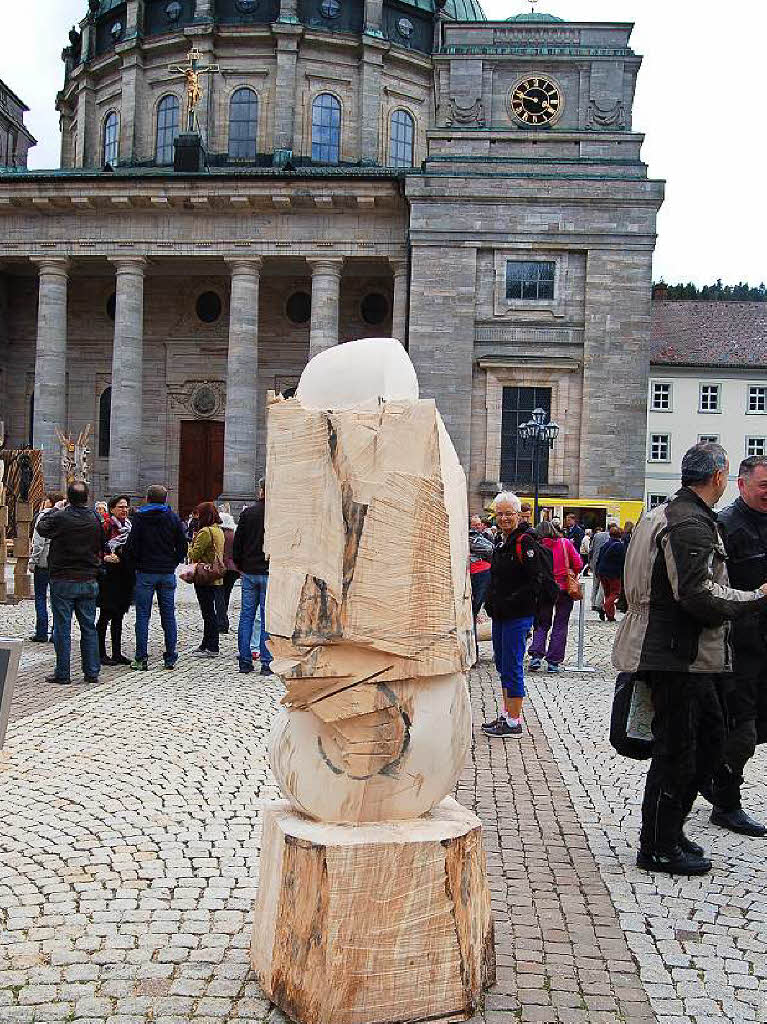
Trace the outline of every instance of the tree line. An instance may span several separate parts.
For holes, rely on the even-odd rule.
[[[736,285],[725,285],[720,278],[713,284],[698,287],[693,282],[670,284],[661,279],[653,284],[653,299],[680,300],[738,301],[763,302],[767,301],[767,287],[763,281],[757,286],[753,286],[746,282],[741,282]]]

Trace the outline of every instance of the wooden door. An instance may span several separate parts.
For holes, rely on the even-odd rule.
[[[216,501],[223,490],[224,422],[203,420],[181,421],[179,473],[179,513],[185,518],[200,501]]]

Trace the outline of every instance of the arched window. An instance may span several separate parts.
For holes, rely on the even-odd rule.
[[[398,109],[392,113],[390,121],[390,143],[389,164],[396,167],[412,167],[414,162],[414,120],[411,114],[403,109]]]
[[[112,389],[110,385],[103,391],[99,399],[99,457],[109,457],[110,452],[111,432],[111,405]]]
[[[107,116],[104,122],[103,141],[103,160],[104,164],[115,164],[118,156],[118,131],[119,123],[117,113],[112,110]]]
[[[156,164],[168,164],[173,163],[174,155],[173,143],[179,131],[179,101],[175,95],[165,95],[158,104],[157,113],[156,160]]]
[[[239,160],[255,160],[257,150],[258,100],[256,95],[250,88],[239,88],[233,94],[230,101],[229,118],[229,158]]]
[[[312,161],[334,164],[339,162],[340,158],[341,124],[341,105],[336,97],[328,93],[322,93],[315,98],[312,107]]]

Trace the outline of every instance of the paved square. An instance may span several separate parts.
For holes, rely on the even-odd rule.
[[[98,686],[50,686],[41,681],[53,664],[52,646],[27,644],[6,747],[0,758],[0,1022],[94,1021],[124,1024],[282,1020],[263,998],[248,964],[250,912],[258,881],[259,801],[276,795],[265,754],[269,725],[282,693],[278,679],[238,675],[234,635],[225,636],[217,663],[190,657],[202,633],[199,614],[189,589],[178,592],[182,660],[172,673],[162,670],[156,615],[147,674],[109,667]],[[713,852],[714,871],[702,880],[678,880],[645,875],[633,865],[644,766],[615,757],[606,739],[612,676],[609,667],[610,625],[587,623],[588,659],[600,669],[595,675],[532,676],[522,741],[488,740],[478,726],[496,713],[498,688],[487,644],[471,677],[474,747],[456,795],[483,819],[497,934],[498,981],[477,1021],[640,1022],[767,1021],[767,845],[710,827],[702,800],[695,807],[689,832]],[[748,768],[747,807],[765,814],[767,761],[762,750]],[[3,634],[30,636],[34,614],[30,602],[1,610]],[[125,633],[132,638],[132,612]]]

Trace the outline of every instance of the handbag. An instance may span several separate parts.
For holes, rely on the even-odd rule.
[[[217,554],[214,547],[214,555],[211,562],[199,562],[194,565],[192,577],[192,581],[195,585],[202,586],[208,586],[213,584],[222,579],[227,571],[222,557]],[[211,544],[212,542],[212,532],[211,534]]]
[[[570,598],[575,602],[582,600],[584,595],[582,586],[578,576],[573,570],[571,566],[569,552],[566,542],[562,540],[564,550],[567,569],[567,573],[566,586],[563,588]]]
[[[652,757],[653,749],[652,722],[654,711],[650,687],[640,674],[625,671],[617,676],[611,714],[609,742],[620,755],[636,760],[645,760]]]

